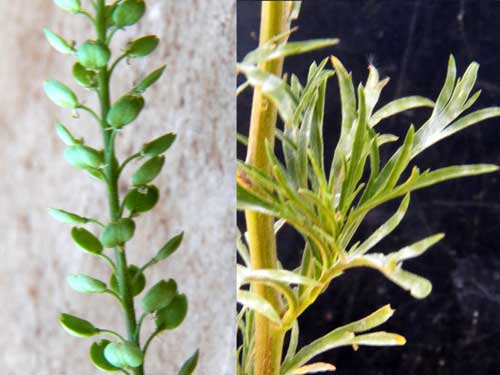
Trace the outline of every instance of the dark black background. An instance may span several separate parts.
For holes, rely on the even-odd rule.
[[[379,245],[385,250],[394,250],[433,233],[446,232],[446,238],[423,256],[404,264],[406,268],[430,279],[435,288],[426,300],[416,300],[373,271],[362,269],[350,272],[339,278],[301,318],[301,346],[337,327],[364,316],[390,302],[397,312],[381,329],[402,334],[409,340],[406,346],[395,348],[361,348],[355,353],[350,347],[329,352],[316,359],[335,363],[338,374],[420,374],[500,374],[500,217],[500,182],[497,174],[450,181],[413,194],[410,209],[399,229]],[[381,98],[381,103],[406,95],[422,95],[435,99],[443,83],[449,54],[456,57],[459,74],[474,60],[481,65],[477,87],[484,93],[473,108],[500,105],[500,2],[471,0],[454,1],[422,0],[401,1],[305,0],[303,4],[300,17],[296,25],[300,27],[291,40],[330,37],[339,37],[342,43],[332,49],[287,59],[285,72],[293,72],[304,78],[310,62],[335,54],[353,74],[355,84],[366,79],[368,64],[373,63],[383,76],[392,78]],[[459,133],[428,150],[414,162],[422,168],[478,162],[500,164],[500,119],[493,119]],[[260,10],[259,1],[238,1],[238,60],[257,45]],[[333,78],[328,89],[325,129],[327,156],[331,157],[337,139],[340,119],[337,85]],[[293,267],[298,261],[301,248],[300,236],[289,230],[279,237],[279,256],[286,266]],[[421,125],[429,114],[427,110],[418,110],[379,124],[385,131],[402,136],[410,124]],[[238,131],[247,135],[252,91],[248,90],[238,98]],[[368,217],[360,233],[365,236],[392,213],[396,206],[389,204],[377,210]],[[238,157],[244,159],[245,148],[238,146]]]

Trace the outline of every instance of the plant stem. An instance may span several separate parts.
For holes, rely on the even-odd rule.
[[[260,88],[256,87],[253,98],[247,158],[245,162],[268,172],[269,166],[265,149],[266,141],[273,145],[277,116],[277,109],[268,99],[263,96]],[[252,269],[276,269],[278,265],[276,242],[274,231],[274,218],[266,215],[246,210],[245,214],[251,262]],[[256,314],[255,323],[255,356],[254,375],[279,375],[285,331],[260,314]],[[289,26],[287,16],[288,2],[282,1],[262,1],[260,36],[261,45],[273,37],[288,30]],[[255,292],[270,302],[278,312],[282,310],[282,302],[279,294],[274,290],[256,282],[252,287]],[[283,59],[276,59],[262,64],[260,68],[265,71],[281,77],[283,65]]]
[[[116,132],[109,125],[106,120],[110,107],[110,87],[109,82],[110,72],[107,66],[99,71],[99,96],[101,111],[101,125],[103,133],[105,166],[105,173],[107,177],[108,193],[110,216],[111,221],[117,221],[120,217],[120,203],[118,189],[118,180],[119,176],[118,171],[119,165],[115,154],[114,145]],[[137,324],[133,296],[131,292],[131,286],[125,250],[124,246],[115,248],[116,276],[119,287],[119,293],[122,301],[127,331],[127,336],[129,341],[139,346],[139,335],[135,335]],[[107,37],[107,31],[105,15],[105,0],[98,0],[96,5],[96,26],[98,41],[106,45]],[[132,370],[135,375],[144,375],[143,365]]]

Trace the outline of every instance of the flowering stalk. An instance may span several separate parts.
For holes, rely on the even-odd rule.
[[[134,236],[136,228],[135,218],[153,209],[159,200],[159,189],[151,183],[160,173],[165,161],[164,153],[171,147],[176,137],[174,133],[167,133],[143,145],[142,149],[120,162],[115,154],[115,143],[117,135],[138,118],[145,104],[143,93],[162,76],[165,65],[154,71],[112,104],[110,92],[110,79],[115,68],[123,60],[143,57],[153,53],[160,40],[154,35],[143,36],[128,43],[121,54],[112,62],[111,42],[115,33],[137,23],[147,10],[144,0],[119,0],[107,5],[105,0],[91,1],[93,12],[83,8],[80,0],[55,0],[56,5],[71,13],[85,16],[95,28],[96,39],[86,41],[77,47],[58,35],[46,29],[45,34],[50,44],[60,52],[73,55],[77,58],[72,70],[75,82],[98,95],[100,109],[95,111],[81,103],[74,92],[67,85],[55,80],[45,81],[44,88],[47,96],[60,107],[89,112],[101,128],[103,147],[99,150],[74,137],[64,125],[57,121],[56,132],[67,146],[64,155],[67,162],[76,168],[86,172],[103,184],[107,191],[109,207],[109,218],[107,222],[58,209],[49,209],[50,213],[58,220],[75,225],[71,231],[72,238],[79,249],[104,261],[109,265],[111,272],[109,284],[83,274],[69,276],[68,281],[71,287],[80,293],[91,294],[107,293],[114,297],[122,308],[126,325],[125,333],[121,334],[105,328],[99,328],[90,322],[69,314],[61,314],[60,321],[64,329],[74,336],[89,337],[105,334],[114,340],[103,339],[93,343],[90,349],[90,357],[94,365],[102,371],[139,375],[144,375],[145,356],[152,340],[164,331],[174,329],[181,324],[187,313],[188,305],[186,296],[178,291],[176,282],[172,279],[159,281],[144,294],[141,301],[142,315],[138,315],[135,299],[144,290],[147,283],[146,269],[166,259],[176,251],[181,244],[183,233],[178,234],[168,240],[155,256],[141,267],[127,263],[126,243]],[[147,159],[134,173],[127,193],[122,199],[118,188],[121,175],[126,166],[135,159]],[[155,329],[145,341],[141,343],[142,322],[150,315],[155,319]],[[181,368],[179,375],[190,375],[196,367],[198,356],[197,351]],[[99,237],[84,227],[90,224],[96,225],[100,232]],[[105,254],[108,249],[113,251],[113,255]]]

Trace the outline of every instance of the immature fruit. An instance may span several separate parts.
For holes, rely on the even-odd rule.
[[[135,230],[135,225],[134,221],[128,218],[122,218],[117,221],[110,224],[105,227],[101,235],[101,242],[105,247],[110,248],[118,246],[123,244],[132,238],[134,234]]]
[[[69,147],[64,151],[64,156],[68,163],[76,168],[83,169],[92,168],[97,169],[101,168],[104,163],[104,161],[102,153],[94,149],[81,144],[77,144]]]
[[[146,8],[145,2],[142,0],[124,0],[119,4],[113,12],[112,18],[114,23],[116,27],[121,28],[132,25],[136,23],[141,19],[145,12]]]
[[[45,28],[44,31],[46,38],[51,46],[59,52],[65,54],[71,54],[75,52],[75,49],[68,42],[58,35],[49,30]]]
[[[133,185],[138,186],[146,185],[147,184],[156,178],[161,171],[165,161],[165,156],[158,156],[153,158],[152,158],[147,161],[136,171],[132,177],[132,181]]]
[[[80,64],[84,67],[88,69],[95,70],[106,66],[110,59],[111,55],[110,51],[108,47],[96,41],[87,41],[81,45],[77,52],[77,59]]]
[[[107,116],[107,120],[108,124],[115,128],[120,128],[129,124],[135,120],[143,109],[145,103],[143,97],[139,95],[135,95],[127,94],[119,99],[112,107],[109,112]]]
[[[79,0],[54,0],[55,4],[61,8],[62,9],[68,11],[72,13],[78,13],[81,9],[81,1]]]
[[[128,47],[126,52],[129,57],[143,57],[148,55],[154,51],[157,47],[159,43],[159,38],[154,35],[149,35],[137,39],[131,42]]]
[[[78,100],[74,92],[61,82],[54,80],[49,80],[44,83],[44,89],[46,94],[52,102],[53,101],[56,105],[65,108],[76,108],[78,105]]]

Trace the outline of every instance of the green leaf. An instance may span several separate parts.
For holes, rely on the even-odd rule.
[[[75,52],[75,50],[73,46],[64,39],[58,35],[46,28],[44,28],[44,33],[46,37],[47,40],[51,46],[59,52],[65,54],[71,54]]]
[[[185,318],[187,314],[188,308],[188,302],[186,296],[183,294],[177,294],[171,301],[168,306],[165,307],[158,311],[156,315],[156,325],[158,331],[169,330],[177,328],[181,324]]]
[[[144,78],[142,82],[136,86],[133,90],[133,92],[139,93],[143,93],[151,86],[159,80],[163,73],[166,68],[166,65],[163,65],[163,66],[157,69]]]
[[[293,370],[289,372],[285,373],[285,375],[299,375],[315,373],[335,371],[336,367],[333,365],[328,363],[322,362],[317,362],[315,363],[309,364]]]
[[[396,252],[389,254],[388,257],[391,261],[400,262],[417,257],[421,255],[432,246],[444,238],[444,233],[440,233],[428,237],[421,240],[403,248]]]
[[[132,343],[128,342],[124,343],[116,343],[112,342],[105,346],[104,353],[105,359],[112,365],[119,368],[128,367],[136,368],[143,364],[144,357],[143,353],[140,348],[136,345]]]
[[[75,291],[86,294],[102,293],[107,290],[106,284],[99,280],[93,278],[86,275],[78,274],[80,275],[69,275],[67,279],[69,284]]]
[[[95,70],[105,67],[108,63],[111,56],[111,52],[107,46],[97,41],[88,40],[80,46],[77,52],[77,59],[80,64],[84,67],[88,69]]]
[[[105,347],[111,342],[108,340],[100,340],[102,341],[93,343],[90,349],[90,356],[91,360],[96,367],[98,369],[102,371],[109,372],[117,371],[120,369],[112,365],[106,358],[104,354]]]
[[[73,136],[69,131],[61,122],[57,121],[55,126],[56,132],[59,137],[66,145],[71,146],[75,145],[79,143]]]
[[[100,240],[103,246],[109,248],[120,246],[131,239],[133,237],[135,230],[135,224],[133,220],[129,218],[122,218],[117,221],[111,223],[106,226],[101,234]]]
[[[383,239],[389,235],[399,224],[402,220],[408,208],[410,200],[410,196],[411,195],[407,194],[401,203],[395,214],[390,218],[367,238],[360,246],[355,249],[353,249],[352,256],[365,254],[367,252],[376,245]]]
[[[72,13],[77,13],[79,12],[81,8],[81,4],[80,0],[54,0],[55,4],[62,9]]]
[[[117,6],[113,13],[112,17],[115,27],[121,28],[132,25],[136,23],[141,19],[145,12],[146,8],[145,2],[142,0],[124,0]]]
[[[392,333],[385,332],[381,331],[382,332],[377,332],[365,334],[357,336],[351,340],[351,343],[355,345],[374,346],[400,346],[406,344],[406,340],[403,336]]]
[[[77,144],[66,148],[64,152],[64,157],[69,164],[76,168],[81,169],[89,169],[87,168],[99,169],[103,167],[104,163],[104,158],[102,153],[92,148],[81,144]]]
[[[499,167],[491,164],[477,164],[473,165],[464,165],[444,167],[419,176],[415,184],[412,188],[414,190],[426,187],[445,181],[453,179],[495,172],[498,171]]]
[[[180,370],[178,374],[179,375],[191,375],[193,374],[198,362],[199,354],[199,350],[197,350],[183,365]]]
[[[157,47],[159,43],[159,38],[155,35],[148,35],[137,39],[130,42],[127,48],[126,53],[129,57],[143,57],[148,55],[152,53]]]
[[[128,209],[131,214],[146,212],[154,208],[157,203],[159,199],[159,191],[157,187],[153,185],[149,185],[136,188],[130,191],[126,196],[124,200],[125,207]]]
[[[279,326],[283,325],[279,315],[271,304],[265,299],[259,295],[255,293],[243,290],[238,290],[237,295],[237,300],[240,304],[246,308],[253,310],[259,314],[265,317]]]
[[[291,271],[274,269],[252,269],[237,265],[237,280],[238,278],[237,286],[238,288],[245,284],[262,281],[274,283],[295,284],[299,285],[316,286],[316,287],[320,285],[317,281]]]
[[[166,244],[158,251],[157,255],[153,258],[155,262],[159,262],[167,258],[173,254],[179,247],[183,239],[184,232],[182,232],[168,240]]]
[[[268,215],[276,216],[276,213],[273,206],[263,200],[254,193],[238,184],[237,187],[237,206],[238,210],[246,210],[258,212]]]
[[[146,280],[145,275],[141,272],[140,274],[140,268],[135,265],[129,265],[128,269],[129,277],[130,281],[131,279],[131,284],[132,294],[134,297],[140,294],[144,289],[146,284]],[[113,273],[110,279],[109,285],[111,290],[119,294],[120,292],[118,283],[116,275]]]
[[[87,88],[93,88],[97,87],[98,83],[98,78],[96,72],[92,70],[87,69],[79,63],[75,63],[72,70],[73,76],[76,82],[81,86]]]
[[[145,295],[142,300],[142,307],[145,313],[151,313],[155,311],[159,310],[165,307],[171,303],[173,299],[177,294],[177,285],[174,279],[169,279],[168,281],[162,280],[149,289],[149,290]]]
[[[409,96],[411,97],[406,97],[395,100],[385,105],[376,112],[374,114],[370,119],[369,122],[370,127],[373,127],[383,120],[394,115],[398,114],[411,109],[422,107],[428,107],[432,108],[434,106],[434,102],[431,100],[423,97],[417,96]]]
[[[133,94],[127,94],[119,99],[112,107],[108,113],[107,117],[107,121],[112,127],[116,128],[120,128],[129,124],[133,122],[139,115],[143,108],[145,103],[144,99],[141,95]]]
[[[52,102],[61,107],[66,108],[75,108],[79,106],[78,100],[74,92],[61,82],[54,80],[50,80],[44,82],[44,89],[46,94]]]
[[[75,214],[70,212],[59,209],[50,208],[48,211],[50,215],[60,222],[71,224],[87,224],[89,221],[89,219]]]
[[[102,253],[103,247],[101,243],[96,236],[84,228],[74,227],[71,232],[72,239],[79,248],[85,252],[95,255]]]
[[[163,167],[165,160],[165,156],[157,156],[152,158],[147,161],[136,171],[132,177],[132,182],[134,186],[139,186],[146,185],[157,177],[161,171]]]
[[[340,327],[334,330],[322,337],[305,346],[292,358],[284,362],[282,366],[282,372],[286,374],[295,369],[300,367],[309,361],[314,357],[329,350],[342,346],[351,345],[352,341],[355,337],[355,333],[367,331],[384,323],[392,316],[394,312],[388,304],[373,313],[359,320]]]
[[[72,315],[63,313],[60,317],[60,323],[67,332],[71,335],[78,337],[90,337],[100,333],[100,330],[91,323],[87,321]]]
[[[246,55],[242,62],[245,64],[252,64],[256,65],[267,61],[305,53],[323,48],[332,46],[339,43],[339,39],[316,39],[304,41],[281,43],[278,44],[274,42],[267,43]]]
[[[154,140],[143,145],[142,152],[143,155],[149,157],[155,157],[164,153],[169,149],[174,142],[176,138],[176,134],[172,133],[168,133]]]

